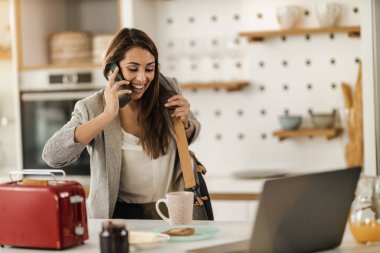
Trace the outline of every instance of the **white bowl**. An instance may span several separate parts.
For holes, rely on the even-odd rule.
[[[134,248],[140,250],[146,250],[156,248],[170,239],[170,236],[166,234],[158,233],[143,231],[129,231],[128,238],[129,236],[129,244]]]
[[[335,114],[334,112],[329,114],[327,113],[310,113],[312,124],[313,122],[314,127],[324,129],[328,128],[332,128],[334,127],[335,119]]]

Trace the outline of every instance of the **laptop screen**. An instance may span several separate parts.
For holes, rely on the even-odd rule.
[[[361,171],[360,167],[309,174],[266,181],[263,190],[250,243],[249,252],[310,252],[329,249],[336,247],[340,245],[343,235],[348,217],[351,204],[353,200],[357,182]]]

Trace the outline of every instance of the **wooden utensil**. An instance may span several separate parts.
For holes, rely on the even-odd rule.
[[[362,66],[360,62],[359,63],[359,67],[358,76],[354,98],[354,104],[355,131],[355,137],[354,141],[355,149],[355,165],[363,165],[364,156],[363,151],[363,110],[362,87]]]
[[[351,88],[349,84],[343,82],[342,84],[341,82],[341,87],[343,95],[344,103],[345,108],[351,108],[353,103],[352,98]]]
[[[345,156],[346,162],[348,166],[355,166],[357,165],[362,166],[364,161],[363,144],[363,117],[362,113],[363,109],[362,98],[362,68],[361,63],[359,63],[358,76],[357,80],[353,99],[352,104],[352,109],[349,109],[348,122],[349,142],[346,146],[345,151]],[[350,105],[349,101],[351,101],[349,98],[349,94],[347,86],[342,84],[342,90],[344,95],[346,107]]]

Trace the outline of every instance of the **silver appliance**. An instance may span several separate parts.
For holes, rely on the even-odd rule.
[[[93,94],[105,86],[105,79],[102,77],[99,69],[90,70],[77,72],[73,70],[64,70],[60,72],[56,70],[50,71],[33,71],[29,73],[23,73],[21,85],[21,110],[22,134],[23,169],[47,169],[51,168],[42,160],[42,150],[47,140],[71,118],[71,114],[77,101]],[[85,149],[78,160],[70,165],[62,168],[68,175],[90,175],[90,166],[89,155]]]

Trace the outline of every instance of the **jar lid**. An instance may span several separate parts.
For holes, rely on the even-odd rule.
[[[121,223],[113,222],[115,221],[107,220],[109,221],[104,221],[102,224],[102,225],[103,230],[114,231],[119,231],[124,230],[126,229],[125,224]]]

